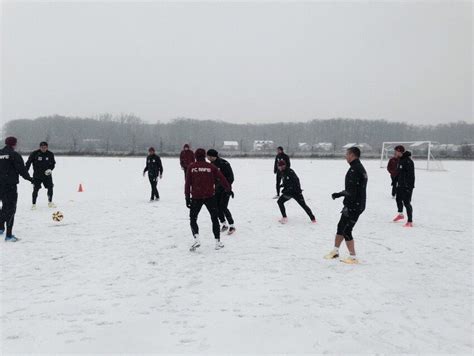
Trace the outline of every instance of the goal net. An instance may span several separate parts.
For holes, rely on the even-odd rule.
[[[423,169],[431,171],[446,171],[443,166],[442,161],[436,159],[436,158],[433,154],[433,141],[407,141],[405,142],[383,142],[382,150],[381,154],[380,167],[383,168],[387,167],[388,159],[393,156],[394,148],[398,145],[403,145],[407,151],[412,152],[412,157],[415,162],[415,167],[418,169]]]

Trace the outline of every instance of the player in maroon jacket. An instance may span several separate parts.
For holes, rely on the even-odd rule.
[[[216,240],[216,244],[215,249],[218,250],[224,247],[220,239],[220,227],[218,217],[218,213],[217,204],[215,196],[215,186],[217,179],[226,192],[231,192],[231,186],[223,175],[216,166],[205,161],[206,151],[200,148],[195,151],[196,162],[189,165],[187,170],[185,188],[186,205],[190,210],[190,220],[191,230],[194,237],[194,242],[190,250],[193,251],[200,247],[199,232],[199,228],[197,222],[198,215],[203,205],[205,205],[210,214],[211,218],[214,236]]]
[[[389,163],[388,161],[387,169],[390,175],[392,183],[391,182],[392,188],[392,197],[395,198],[396,194],[397,185],[398,169],[397,170],[399,160],[397,156],[395,154],[394,156],[390,158]]]
[[[189,144],[184,144],[183,149],[180,154],[180,163],[181,167],[183,170],[185,178],[186,180],[186,175],[187,169],[189,165],[195,162],[195,157],[194,153],[190,148]]]

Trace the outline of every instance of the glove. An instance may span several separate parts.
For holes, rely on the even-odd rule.
[[[234,198],[234,192],[232,191],[229,192],[230,198],[231,196],[233,200]]]
[[[190,209],[191,208],[191,204],[192,204],[191,198],[187,197],[186,200],[186,207]]]
[[[344,195],[340,192],[336,193],[333,193],[331,196],[333,200],[334,200],[343,196]]]
[[[46,176],[50,176],[52,174],[52,170],[51,169],[47,169],[44,173]]]

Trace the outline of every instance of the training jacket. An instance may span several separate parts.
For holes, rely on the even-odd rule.
[[[148,176],[156,177],[162,174],[163,172],[163,168],[162,163],[160,157],[156,154],[151,154],[153,155],[148,155],[146,159],[146,165],[143,172],[148,172]]]
[[[188,167],[186,175],[185,190],[185,194],[186,198],[192,197],[194,199],[205,199],[213,197],[215,193],[215,184],[221,184],[225,191],[231,191],[231,186],[223,175],[216,166],[204,161],[198,161],[193,163]]]
[[[345,187],[344,196],[345,196],[343,204],[351,210],[358,211],[356,212],[361,213],[365,210],[366,204],[366,190],[368,178],[366,171],[359,159],[356,159],[350,163],[350,167],[346,174],[345,179]]]
[[[291,165],[290,163],[290,159],[288,155],[284,153],[282,153],[276,155],[274,165],[274,172],[275,174],[278,173],[278,162],[283,160],[284,161],[285,161],[287,169],[288,167],[289,169]]]
[[[396,177],[398,174],[398,163],[399,159],[395,157],[391,157],[389,161],[387,167],[387,171],[390,173],[391,177]]]
[[[415,169],[413,160],[411,158],[411,152],[405,151],[400,159],[398,163],[398,169],[397,167],[398,172],[397,187],[412,189],[415,187]]]
[[[24,164],[24,161],[20,154],[15,151],[9,146],[5,146],[4,148],[0,150],[0,185],[15,185],[19,183],[19,174],[26,180],[31,181],[32,179],[29,174]]]
[[[302,191],[299,179],[295,172],[292,169],[288,168],[282,172],[282,184],[283,188],[282,193],[284,195],[294,196],[298,195],[302,193]]]
[[[194,163],[195,161],[195,157],[194,153],[191,149],[185,150],[183,149],[180,154],[180,164],[182,168],[186,170],[190,164]]]
[[[232,168],[229,162],[224,159],[217,157],[217,158],[212,164],[217,167],[219,171],[223,174],[229,184],[232,185],[234,181],[234,176]],[[223,186],[222,186],[219,181],[216,185],[216,190],[220,191],[224,190]]]
[[[33,178],[45,178],[45,171],[49,169],[54,170],[56,164],[54,154],[48,150],[44,153],[39,149],[32,152],[29,157],[26,163],[26,168],[28,172],[32,164],[33,168]]]

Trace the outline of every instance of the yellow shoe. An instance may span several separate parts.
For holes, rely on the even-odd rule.
[[[352,257],[350,256],[340,260],[342,262],[348,264],[357,264],[360,262],[354,257]]]
[[[49,202],[48,205],[49,208],[56,208],[57,207],[53,202]]]
[[[36,204],[33,204],[31,208],[31,210],[36,210]]]
[[[337,251],[333,250],[332,251],[323,257],[326,259],[334,259],[339,257],[339,253]]]

